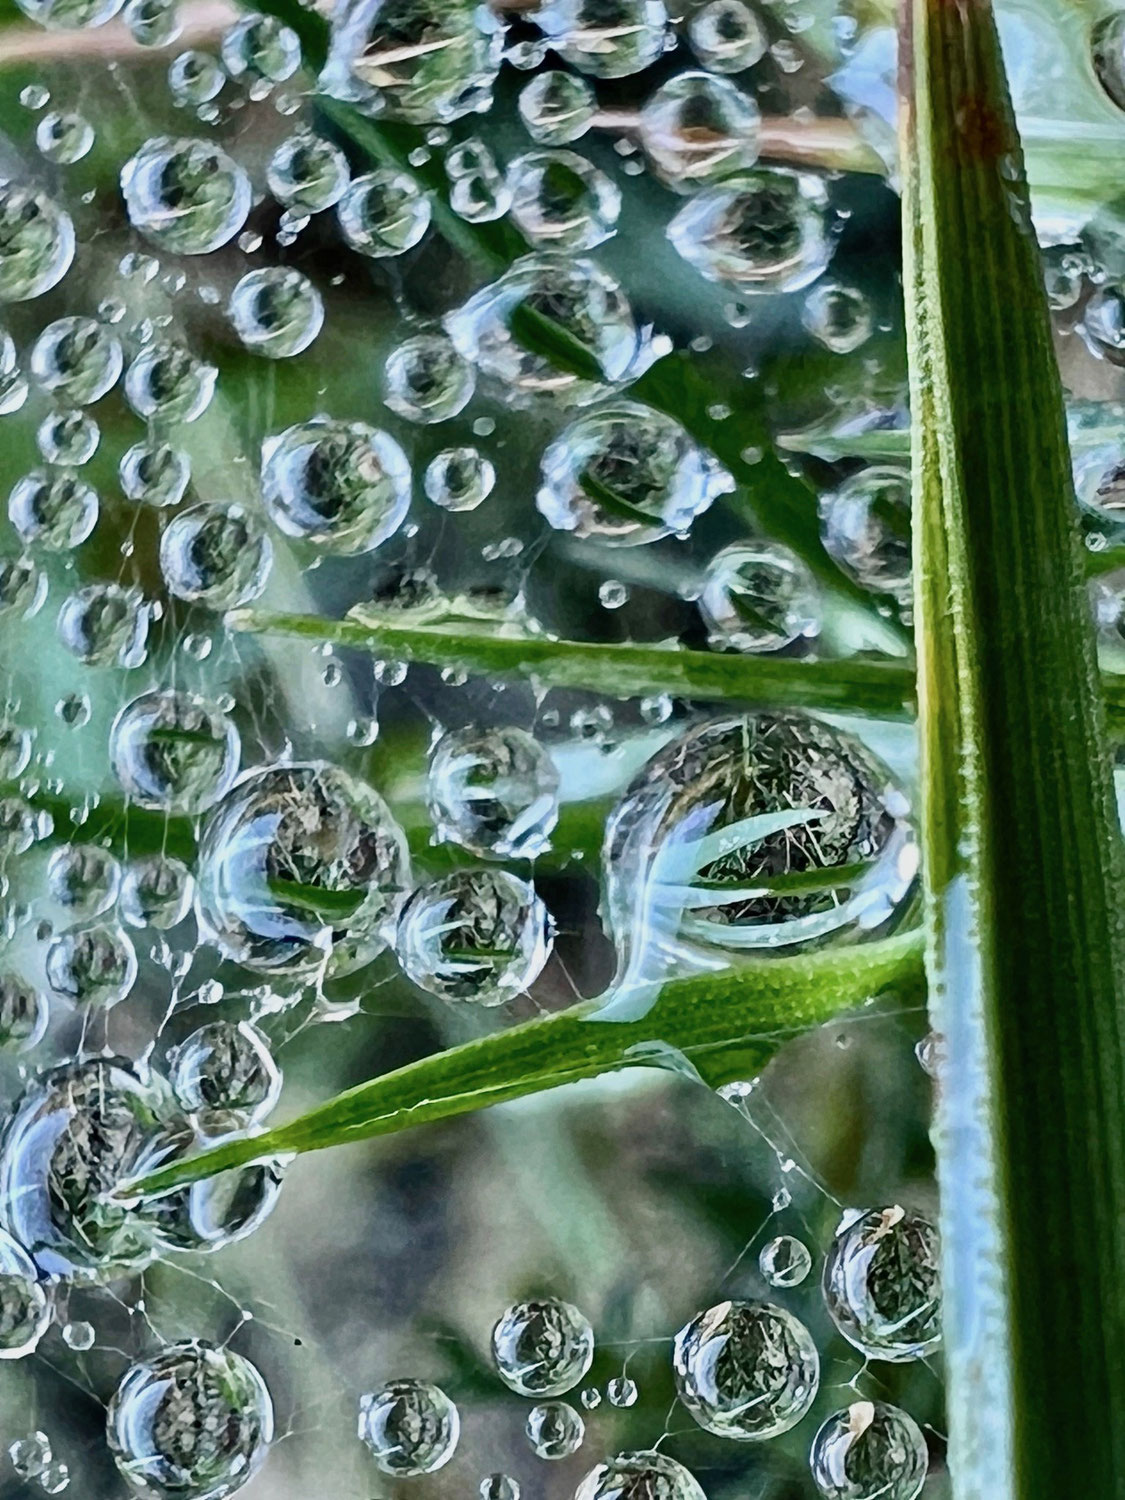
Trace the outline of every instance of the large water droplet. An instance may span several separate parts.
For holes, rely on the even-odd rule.
[[[740,1441],[762,1441],[779,1436],[797,1424],[811,1408],[819,1386],[819,1360],[815,1344],[805,1326],[790,1313],[767,1302],[724,1302],[699,1314],[676,1335],[673,1360],[679,1398],[700,1426],[713,1433]]]
[[[456,1406],[438,1386],[422,1381],[410,1379],[395,1381],[361,1398],[359,1408],[359,1436],[366,1445],[380,1470],[396,1477],[411,1477],[433,1473],[445,1465],[453,1455],[460,1435],[460,1418]]]
[[[822,1283],[826,1306],[839,1331],[869,1358],[899,1362],[920,1359],[937,1347],[941,1337],[941,1307],[939,1245],[936,1228],[924,1215],[895,1206],[852,1216],[842,1223],[825,1258]]]
[[[810,1469],[814,1483],[824,1500],[916,1500],[924,1485],[928,1468],[928,1454],[925,1439],[917,1424],[903,1409],[881,1402],[858,1401],[827,1418],[813,1439],[810,1455]]]
[[[706,189],[687,202],[667,227],[668,238],[681,256],[707,279],[731,286],[742,294],[792,292],[808,285],[824,272],[834,248],[827,226],[828,200],[823,180],[813,174],[761,168]]]
[[[215,143],[197,139],[161,137],[151,139],[122,167],[121,186],[131,224],[160,249],[193,256],[207,253],[228,242],[244,224],[253,198],[250,181],[246,171]]]
[[[318,417],[292,427],[263,443],[262,499],[274,523],[288,535],[308,541],[331,553],[348,554],[370,552],[398,530],[409,508],[411,489],[410,465],[398,443],[386,433],[360,422],[346,422]]]
[[[493,1358],[498,1374],[510,1389],[527,1396],[550,1396],[563,1394],[578,1384],[590,1368],[594,1351],[594,1334],[589,1322],[579,1309],[560,1299],[551,1298],[517,1303],[507,1309],[492,1331]]]

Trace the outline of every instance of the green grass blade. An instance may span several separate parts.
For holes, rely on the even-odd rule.
[[[909,716],[913,699],[913,672],[901,661],[854,659],[820,661],[708,652],[644,644],[579,642],[438,625],[408,626],[246,610],[231,611],[226,621],[233,630],[246,633],[265,633],[365,650],[382,658],[458,668],[472,674],[527,681],[543,688],[571,688],[600,692],[617,699],[666,693],[709,701],[733,700],[889,718]]]
[[[907,304],[915,441],[915,544],[929,974],[935,1025],[946,1038],[935,1133],[942,1190],[951,1467],[956,1500],[1053,1500],[1076,1489],[1101,1497],[1125,1495],[1125,1311],[1125,1037],[1121,843],[1113,801],[1059,384],[1020,151],[988,0],[905,0],[903,36],[903,159]]]
[[[588,1002],[431,1056],[358,1086],[284,1126],[257,1137],[236,1140],[156,1172],[135,1186],[145,1191],[160,1191],[259,1158],[318,1150],[429,1123],[628,1066],[673,1063],[682,1056],[709,1087],[756,1075],[785,1041],[889,991],[902,1003],[921,1000],[922,942],[918,930],[868,944],[794,957],[756,960],[725,971],[669,982],[647,1015],[636,1021],[601,1021],[593,1018],[598,1002]]]

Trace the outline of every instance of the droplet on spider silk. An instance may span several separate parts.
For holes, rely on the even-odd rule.
[[[407,1379],[392,1382],[360,1398],[358,1434],[369,1450],[381,1472],[397,1477],[413,1477],[433,1473],[448,1463],[456,1448],[460,1433],[460,1417],[456,1406],[438,1386],[419,1380]]]
[[[580,251],[592,248],[614,235],[621,207],[621,193],[611,179],[576,152],[559,149],[527,152],[510,163],[506,181],[511,195],[510,218],[526,239],[534,246],[550,251]]]
[[[48,863],[47,874],[47,888],[51,898],[63,908],[71,921],[87,921],[106,913],[118,899],[122,876],[120,863],[110,851],[93,844],[71,844],[53,851]]]
[[[817,581],[799,557],[781,544],[765,541],[736,543],[720,551],[709,563],[698,601],[698,608],[708,630],[711,647],[750,653],[772,652],[818,634],[822,610]]]
[[[165,443],[146,441],[131,446],[120,459],[119,480],[123,494],[131,501],[156,508],[175,507],[183,498],[190,480],[191,466],[188,454]]]
[[[267,171],[267,185],[278,202],[295,214],[308,215],[320,212],[336,204],[347,189],[350,179],[348,162],[342,151],[331,142],[307,130],[300,130],[279,145],[270,160]]]
[[[869,299],[858,289],[835,282],[822,282],[810,290],[803,304],[802,321],[808,332],[830,351],[843,354],[854,352],[870,338],[874,328],[874,317]]]
[[[552,1401],[538,1404],[528,1413],[525,1429],[528,1440],[537,1457],[551,1462],[571,1456],[581,1446],[585,1436],[585,1425],[582,1417],[568,1402]]]
[[[0,970],[0,1049],[12,1052],[31,1051],[45,1035],[49,1021],[49,1004],[45,994],[13,973]]]
[[[825,1257],[822,1280],[823,1296],[831,1318],[845,1338],[870,1359],[903,1362],[920,1359],[937,1347],[941,1338],[941,1298],[938,1229],[923,1215],[897,1205],[845,1217]]]
[[[328,60],[319,78],[320,91],[355,104],[369,114],[385,113],[417,123],[447,122],[486,106],[502,60],[505,29],[503,22],[473,0],[360,0],[334,14]]]
[[[92,1324],[82,1320],[65,1323],[61,1330],[61,1336],[64,1342],[68,1347],[77,1352],[85,1352],[93,1347],[96,1337],[96,1332]]]
[[[222,68],[214,56],[201,50],[191,49],[177,55],[168,68],[168,84],[172,98],[178,103],[184,105],[201,105],[215,99],[223,88],[226,78]]]
[[[767,33],[754,11],[741,0],[711,0],[692,15],[688,30],[690,44],[700,62],[712,72],[727,74],[737,73],[753,66],[764,57],[768,44]]]
[[[216,367],[198,358],[182,345],[171,341],[156,341],[143,347],[127,369],[124,384],[126,399],[133,411],[143,418],[167,422],[192,422],[198,419],[208,407],[213,395],[218,373]]]
[[[702,1311],[675,1336],[673,1362],[677,1391],[686,1409],[703,1429],[739,1441],[765,1441],[788,1431],[806,1415],[816,1396],[819,1383],[819,1357],[811,1335],[799,1320],[783,1309],[766,1302],[732,1301]]]
[[[138,971],[136,954],[131,940],[121,927],[105,924],[65,933],[55,939],[48,948],[45,960],[45,973],[48,986],[53,994],[78,1006],[90,1009],[107,1009],[123,1000],[131,990]]]
[[[77,162],[87,156],[93,145],[95,138],[94,128],[82,114],[69,111],[51,111],[43,117],[37,125],[35,137],[37,149],[44,158],[58,165],[69,165]]]
[[[754,164],[759,152],[760,112],[754,99],[728,80],[701,71],[680,73],[654,92],[640,113],[640,137],[646,156],[660,179],[677,191],[687,193]]]
[[[858,1401],[827,1418],[813,1438],[809,1461],[813,1481],[822,1500],[916,1500],[924,1485],[928,1468],[928,1452],[924,1437],[915,1420],[900,1408],[882,1402]]]
[[[717,496],[734,488],[729,473],[671,416],[634,402],[619,401],[577,418],[546,448],[541,461],[541,483],[535,505],[553,527],[584,537],[595,537],[604,545],[636,546],[688,530],[695,518],[708,509]]]
[[[259,515],[240,505],[209,501],[178,513],[165,528],[161,536],[159,553],[161,572],[168,591],[176,597],[215,610],[224,610],[248,603],[259,597],[266,587],[273,559],[273,547]]]
[[[204,255],[227,243],[243,227],[253,198],[250,180],[244,169],[216,144],[201,139],[164,137],[151,138],[121,169],[121,188],[131,225],[158,248],[178,254]]]
[[[38,426],[35,439],[41,455],[47,463],[64,467],[80,467],[89,461],[97,449],[100,438],[100,429],[92,417],[78,409],[49,413]]]
[[[270,972],[306,972],[326,965],[329,973],[345,973],[376,957],[387,946],[387,924],[410,879],[405,837],[377,791],[326,762],[266,768],[244,776],[208,818],[201,843],[198,873],[197,912],[205,930],[224,953],[249,967]]]
[[[779,948],[876,930],[891,917],[912,886],[919,860],[907,800],[886,769],[856,737],[802,714],[760,713],[727,716],[692,725],[661,748],[632,781],[607,823],[604,865],[606,876],[604,915],[619,952],[618,997],[626,1005],[636,985],[640,1001],[670,966],[711,967],[717,954]]]
[[[151,613],[139,589],[110,583],[88,585],[67,597],[60,608],[57,623],[58,636],[63,645],[84,664],[113,665],[123,669],[135,668],[143,663]]]
[[[608,1402],[616,1408],[623,1409],[629,1408],[636,1404],[639,1394],[637,1384],[628,1376],[621,1376],[608,1381],[606,1389]]]
[[[1118,366],[1125,365],[1125,288],[1118,284],[1110,284],[1097,289],[1086,304],[1078,331],[1092,354]]]
[[[8,183],[0,186],[0,303],[32,300],[58,284],[69,269],[75,254],[75,232],[69,215],[41,191]]]
[[[591,1366],[594,1350],[594,1335],[590,1323],[578,1308],[560,1299],[549,1298],[517,1303],[507,1309],[492,1331],[492,1349],[494,1364],[501,1379],[510,1389],[527,1396],[551,1396],[564,1394],[579,1383]]]
[[[704,1491],[692,1473],[684,1466],[658,1450],[621,1453],[607,1459],[590,1470],[576,1489],[574,1500],[705,1500]]]
[[[188,867],[180,860],[170,855],[157,853],[130,862],[123,876],[119,904],[122,919],[130,926],[165,930],[175,926],[185,918],[190,908],[194,892],[194,879]]]
[[[170,690],[153,690],[140,695],[120,710],[111,727],[109,749],[111,766],[126,795],[146,809],[195,815],[207,810],[229,789],[237,773],[241,742],[235,724],[218,707],[195,694]]]
[[[1125,14],[1118,10],[1107,14],[1095,23],[1090,34],[1091,54],[1095,76],[1108,97],[1119,109],[1125,110]]]
[[[772,1239],[763,1246],[759,1255],[759,1269],[766,1282],[772,1287],[787,1288],[801,1284],[808,1276],[812,1263],[812,1256],[807,1246],[793,1236],[783,1235]]]
[[[137,1210],[138,1218],[162,1249],[212,1253],[249,1237],[265,1222],[277,1204],[283,1181],[282,1167],[274,1161],[255,1162],[221,1172],[193,1184],[143,1200]],[[200,1150],[241,1136],[197,1137],[190,1128],[172,1124],[151,1145],[149,1169],[161,1168],[196,1154]]]
[[[182,31],[177,0],[128,0],[123,13],[124,20],[134,40],[139,46],[157,48],[170,45],[177,40]]]
[[[38,1479],[50,1466],[53,1455],[50,1441],[47,1435],[41,1431],[36,1431],[23,1438],[17,1439],[10,1443],[7,1450],[15,1472],[21,1479],[28,1480]]]
[[[494,488],[496,477],[494,465],[475,448],[466,446],[441,451],[431,460],[425,471],[423,485],[426,496],[435,504],[448,511],[461,512],[474,510],[487,498]]]
[[[45,1276],[82,1279],[109,1277],[148,1262],[152,1248],[128,1209],[109,1196],[120,1183],[146,1169],[146,1151],[171,1100],[161,1080],[142,1065],[114,1057],[97,1057],[64,1064],[33,1077],[16,1105],[0,1146],[0,1218],[9,1232],[28,1250]]]
[[[401,447],[389,434],[362,423],[318,417],[291,427],[262,443],[262,500],[272,520],[285,534],[312,543],[327,552],[348,555],[372,551],[399,529],[409,508],[411,492],[411,467]]]
[[[274,1108],[281,1094],[282,1076],[264,1034],[249,1022],[215,1021],[199,1028],[177,1047],[171,1060],[170,1083],[180,1106],[202,1134],[215,1135],[248,1128],[262,1122]]]
[[[433,424],[448,420],[462,411],[471,399],[475,386],[475,371],[445,334],[421,334],[405,340],[392,352],[385,365],[385,402],[388,407],[407,420],[422,424]]]
[[[323,301],[315,286],[299,271],[286,267],[267,267],[246,273],[233,288],[228,306],[228,315],[241,342],[254,352],[274,359],[294,357],[312,344],[322,328],[324,316]]]
[[[0,558],[0,620],[31,617],[40,608],[47,592],[47,578],[34,560],[26,556]]]
[[[488,1007],[499,1005],[528,989],[542,970],[553,945],[553,930],[546,908],[529,883],[504,870],[455,871],[415,890],[403,905],[396,928],[395,953],[406,974],[417,986],[447,1001],[466,1002]]]
[[[231,78],[279,83],[291,78],[301,64],[301,45],[297,33],[274,16],[263,14],[252,14],[242,18],[224,32],[220,47],[221,62]]]
[[[352,180],[336,206],[337,218],[344,238],[351,248],[372,258],[386,258],[400,255],[420,242],[429,227],[432,215],[432,202],[408,173],[390,167],[377,169]]]
[[[74,473],[36,468],[18,481],[9,495],[8,518],[23,541],[50,551],[61,552],[75,549],[93,533],[99,514],[99,498],[91,485]]]
[[[827,267],[835,245],[828,229],[828,195],[822,178],[807,173],[762,167],[715,185],[692,197],[669,224],[666,235],[679,254],[705,278],[733,288],[741,294],[793,292],[811,284]]]
[[[845,480],[836,490],[822,495],[819,502],[821,534],[826,549],[842,568],[863,587],[907,600],[911,592],[911,494],[909,470],[896,465],[875,465],[862,469]]]
[[[35,1262],[10,1234],[0,1229],[0,1360],[18,1359],[34,1352],[51,1322],[53,1309],[53,1300],[50,1284],[41,1281]]]
[[[445,733],[431,752],[427,787],[429,805],[438,838],[458,844],[481,857],[534,858],[548,847],[549,836],[558,819],[559,774],[547,751],[528,733],[515,727],[481,730],[470,727]]]
[[[562,145],[575,141],[587,133],[597,108],[597,101],[593,89],[584,79],[561,70],[540,72],[521,89],[518,99],[519,113],[530,135],[544,145]]]
[[[257,1368],[243,1356],[198,1339],[167,1345],[156,1355],[131,1365],[108,1403],[106,1415],[107,1444],[122,1475],[149,1500],[223,1500],[246,1484],[264,1463],[273,1435],[274,1420],[271,1396]]]
[[[639,73],[656,61],[664,52],[668,19],[663,0],[548,0],[534,15],[534,21],[557,54],[581,72],[601,78],[618,78]]]

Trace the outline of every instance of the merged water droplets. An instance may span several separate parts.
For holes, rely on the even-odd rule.
[[[39,190],[8,183],[0,186],[0,302],[29,300],[38,297],[58,284],[69,269],[75,254],[75,235],[72,221],[66,211]]]
[[[578,1308],[566,1302],[555,1298],[517,1303],[508,1308],[492,1331],[492,1354],[497,1373],[508,1387],[521,1394],[535,1397],[561,1395],[575,1387],[590,1368],[594,1351],[594,1333],[588,1321]]]
[[[924,1485],[928,1468],[928,1455],[925,1440],[917,1424],[904,1410],[882,1402],[858,1401],[829,1417],[815,1434],[810,1455],[810,1467],[814,1483],[824,1500],[916,1500]]]
[[[120,710],[111,727],[109,749],[111,766],[126,795],[141,806],[156,810],[197,815],[213,805],[231,785],[238,771],[240,739],[235,725],[225,713],[199,695],[173,690],[154,690],[138,696]]]
[[[249,967],[269,972],[304,972],[324,966],[339,974],[369,961],[387,945],[386,923],[410,878],[405,838],[377,791],[333,766],[316,763],[268,768],[245,775],[208,818],[199,852],[197,907],[208,934],[224,953]]]
[[[490,730],[465,729],[447,732],[435,745],[430,758],[428,789],[430,810],[437,837],[454,842],[482,857],[533,858],[544,850],[558,817],[559,773],[545,750],[532,736],[516,727]]]
[[[160,249],[187,255],[204,255],[227,243],[242,228],[250,208],[252,192],[249,176],[241,165],[214,143],[201,139],[161,137],[151,139],[122,167],[121,187],[130,221],[135,228]]]
[[[160,540],[160,566],[166,586],[174,596],[218,611],[245,604],[258,597],[266,587],[273,556],[272,545],[259,516],[240,505],[214,502],[194,506],[180,513],[165,527]]]
[[[676,419],[638,403],[621,401],[576,419],[546,448],[541,462],[542,480],[535,504],[552,526],[611,545],[641,545],[672,533],[684,533],[717,496],[733,488],[731,477],[711,455],[699,447]]]
[[[199,1339],[168,1345],[156,1355],[130,1366],[106,1407],[106,1431],[110,1450],[123,1476],[148,1500],[223,1500],[249,1482],[264,1461],[273,1435],[273,1404],[258,1368],[243,1356]]]
[[[819,1387],[819,1359],[814,1341],[802,1322],[783,1309],[765,1302],[724,1302],[699,1314],[676,1335],[673,1359],[677,1390],[681,1400],[700,1426],[715,1434],[742,1441],[760,1441],[776,1437],[794,1427],[810,1409]]]
[[[380,1470],[395,1477],[410,1477],[433,1473],[448,1463],[456,1448],[460,1433],[460,1419],[456,1406],[438,1386],[418,1380],[397,1380],[361,1398],[359,1409],[359,1436],[366,1445]]]
[[[808,173],[762,168],[710,187],[690,199],[669,224],[667,236],[680,255],[707,279],[724,284],[743,294],[792,292],[810,284],[826,269],[834,248],[828,225],[828,201],[823,179]]]
[[[940,1268],[937,1230],[926,1217],[896,1205],[845,1217],[825,1258],[822,1287],[828,1310],[840,1332],[869,1358],[899,1362],[922,1358],[940,1343]]]
[[[263,443],[262,498],[273,522],[286,534],[312,543],[330,553],[353,554],[374,550],[400,527],[410,504],[411,468],[400,446],[388,434],[360,422],[346,422],[318,417],[290,428]]]

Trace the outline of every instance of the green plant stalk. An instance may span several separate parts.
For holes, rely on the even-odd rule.
[[[1058,376],[1018,140],[988,0],[905,0],[900,44],[907,312],[914,421],[915,589],[922,758],[922,822],[932,1016],[944,1039],[935,1128],[941,1190],[951,1472],[956,1500],[1055,1500],[1076,1490],[1098,1497],[1125,1496],[1125,1297],[1125,1049],[1122,849],[1111,783]]]
[[[920,1003],[922,992],[922,938],[918,930],[870,943],[795,957],[758,959],[721,972],[669,981],[647,1016],[635,1021],[600,1021],[595,1014],[599,1001],[590,1001],[428,1057],[358,1086],[284,1126],[259,1136],[230,1142],[160,1170],[127,1187],[129,1192],[160,1192],[251,1161],[346,1144],[471,1112],[488,1106],[630,1066],[689,1066],[710,1087],[756,1075],[785,1041],[891,991],[899,1003]]]
[[[914,667],[896,660],[850,658],[820,661],[722,653],[630,643],[591,643],[530,636],[509,636],[464,626],[379,624],[243,609],[228,613],[227,626],[241,633],[268,634],[362,650],[386,659],[448,667],[491,678],[513,678],[545,689],[560,688],[595,691],[617,699],[667,694],[711,702],[733,701],[888,719],[911,718],[915,709]],[[1101,683],[1112,731],[1125,736],[1125,675],[1106,673]]]

